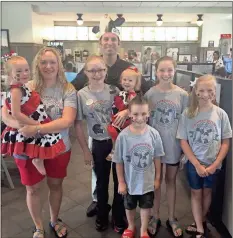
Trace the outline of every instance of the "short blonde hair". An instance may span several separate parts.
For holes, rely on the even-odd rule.
[[[8,88],[9,86],[12,82],[13,78],[8,76],[12,73],[13,67],[17,62],[22,61],[26,61],[24,62],[28,63],[26,59],[24,57],[20,56],[13,56],[9,58],[4,64],[4,72],[7,76],[7,77],[4,84]]]
[[[4,65],[5,71],[6,74],[8,75],[12,72],[13,66],[16,62],[20,61],[24,61],[28,62],[27,61],[24,57],[20,56],[13,56],[7,60]]]
[[[192,90],[190,98],[190,102],[189,106],[187,110],[187,115],[189,118],[193,118],[193,117],[197,116],[198,112],[198,99],[196,93],[197,88],[199,83],[202,82],[212,82],[214,84],[215,88],[215,90],[217,85],[216,78],[212,75],[206,74],[208,75],[204,75],[198,78]],[[217,100],[213,101],[213,104],[217,105],[216,101]]]
[[[141,80],[142,76],[140,72],[137,70],[138,69],[134,67],[130,67],[126,69],[121,73],[120,79],[120,83],[121,82],[124,75],[124,74],[129,73],[131,73],[129,74],[135,76],[136,80],[135,91],[140,91],[141,87]]]
[[[32,72],[33,86],[35,90],[36,91],[40,94],[43,92],[44,82],[41,74],[39,68],[40,61],[42,56],[43,55],[47,52],[51,52],[56,56],[58,64],[58,68],[57,81],[63,90],[63,94],[64,93],[68,90],[69,90],[74,87],[69,83],[68,82],[65,76],[63,65],[61,59],[60,54],[58,50],[52,47],[43,47],[45,48],[41,48],[36,55],[33,61],[32,68]]]

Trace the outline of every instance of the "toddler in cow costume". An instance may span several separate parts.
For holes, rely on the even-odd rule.
[[[122,72],[122,73],[120,77],[120,82],[123,89],[123,91],[120,91],[118,95],[115,96],[114,101],[112,107],[112,113],[111,124],[109,125],[108,126],[107,130],[113,141],[113,143],[115,142],[119,133],[131,123],[130,119],[127,119],[122,127],[119,127],[114,124],[114,121],[118,112],[125,110],[128,108],[128,104],[137,94],[135,92],[140,91],[141,83],[141,75],[137,68],[135,66],[131,66]],[[114,152],[114,148],[113,150],[107,158],[107,160],[111,160]]]
[[[43,159],[52,159],[65,151],[65,146],[60,133],[40,134],[39,125],[51,121],[46,113],[45,108],[38,93],[25,85],[29,81],[30,73],[29,66],[25,58],[18,56],[14,56],[6,61],[5,68],[8,76],[9,90],[5,103],[10,115],[11,114],[21,125],[37,125],[37,137],[24,137],[23,134],[19,133],[17,129],[7,126],[2,133],[1,153],[6,154],[11,156],[16,155],[26,155],[29,159],[33,159],[33,164],[42,175],[46,174]]]

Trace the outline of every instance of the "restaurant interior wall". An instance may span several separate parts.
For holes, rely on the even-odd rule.
[[[209,40],[210,41],[214,41],[214,47],[218,47],[219,45],[220,35],[223,34],[232,34],[232,20],[230,14],[227,14],[221,18],[215,18],[214,15],[205,15],[204,20],[203,27],[202,25],[202,30],[201,47],[208,47]]]

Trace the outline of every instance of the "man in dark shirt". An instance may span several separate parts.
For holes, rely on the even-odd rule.
[[[130,66],[134,65],[133,64],[129,62],[123,60],[119,58],[119,56],[117,53],[118,50],[120,45],[120,41],[119,37],[115,34],[110,32],[107,32],[101,36],[99,43],[102,52],[101,52],[108,69],[107,74],[106,82],[107,84],[111,84],[116,86],[121,90],[123,89],[122,88],[120,84],[120,76],[123,71]],[[88,79],[84,72],[83,68],[76,77],[71,83],[73,84],[77,91],[81,89],[85,86],[87,85]],[[141,90],[143,94],[150,89],[151,86],[153,86],[153,81],[149,80],[148,81],[143,78],[142,76],[142,83]]]
[[[120,44],[120,40],[118,36],[114,33],[110,32],[106,32],[100,37],[99,44],[101,50],[102,56],[108,68],[106,82],[107,84],[111,84],[117,86],[121,91],[122,89],[120,82],[120,76],[122,72],[130,66],[132,66],[132,64],[119,58],[117,52],[119,48]],[[126,217],[125,212],[122,196],[118,194],[118,181],[116,171],[116,166],[113,162],[112,166],[114,186],[114,197],[112,209],[112,214],[114,229],[117,233],[122,233],[126,227],[125,221]],[[81,89],[87,85],[88,79],[84,72],[83,68],[76,77],[71,83],[73,84],[77,91]],[[92,188],[93,194],[93,201],[87,210],[87,216],[90,217],[96,215],[97,211],[97,200],[95,191],[95,187]],[[144,94],[153,84],[152,81],[147,81],[142,77],[142,85],[141,90]],[[96,186],[96,179],[94,173],[92,173],[92,185],[95,184]],[[120,119],[121,122],[126,120],[122,112],[122,119]]]

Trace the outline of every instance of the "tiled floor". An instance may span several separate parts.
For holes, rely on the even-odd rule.
[[[95,218],[86,218],[86,209],[91,201],[91,172],[88,168],[84,166],[81,150],[77,142],[74,137],[71,137],[73,143],[72,150],[72,158],[68,168],[68,176],[64,182],[64,194],[60,212],[60,216],[68,227],[69,232],[68,237],[71,238],[99,238],[97,237],[116,238],[121,236],[114,233],[110,227],[106,232],[100,233],[95,230]],[[9,170],[12,176],[16,188],[13,190],[9,189],[6,180],[2,186],[2,230],[1,228],[2,238],[11,238],[15,237],[20,238],[31,238],[32,234],[33,224],[26,206],[25,199],[25,188],[20,184],[19,175],[14,163],[8,161]],[[176,215],[180,223],[183,228],[192,222],[192,217],[190,205],[190,200],[184,184],[178,178],[177,183],[177,196]],[[47,198],[47,188],[44,182],[44,185],[41,191],[43,203],[43,212],[44,224],[46,232],[46,238],[55,238],[54,234],[49,229],[49,212]],[[157,237],[160,238],[169,238],[172,236],[166,231],[165,222],[167,218],[167,209],[166,205],[164,183],[163,186],[163,198],[161,204],[161,211],[162,227]],[[216,232],[214,228],[211,227],[211,236],[216,238],[220,237]],[[110,193],[110,200],[112,200],[112,182],[111,180],[109,195]],[[139,214],[137,214],[137,226],[139,229],[140,223]],[[185,234],[184,237],[190,237]]]

